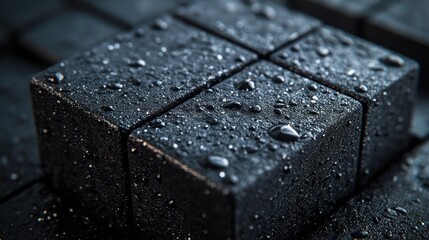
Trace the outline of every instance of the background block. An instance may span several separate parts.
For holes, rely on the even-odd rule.
[[[76,10],[69,10],[46,20],[25,33],[22,37],[21,44],[35,53],[41,58],[51,63],[55,63],[69,57],[78,52],[93,45],[98,42],[118,32],[120,30],[112,25],[84,12]]]
[[[161,238],[182,237],[223,239],[227,237],[245,239],[264,237],[279,238],[291,238],[306,225],[310,225],[323,215],[329,213],[337,204],[354,190],[357,173],[362,106],[359,102],[270,63],[262,62],[250,67],[190,100],[168,113],[133,131],[129,141],[129,152],[134,213],[136,228],[146,237],[157,236]]]
[[[274,61],[342,92],[359,100],[364,105],[365,113],[365,120],[364,124],[365,134],[362,149],[362,157],[360,170],[361,177],[360,184],[366,184],[371,177],[382,169],[393,159],[402,153],[407,148],[409,139],[408,134],[411,118],[412,109],[418,77],[418,65],[413,61],[359,39],[350,36],[340,31],[325,28],[315,33],[282,50],[273,57]]]
[[[351,200],[335,214],[330,217],[328,222],[316,228],[313,233],[303,237],[303,239],[349,239],[353,238],[360,239],[429,239],[429,206],[427,203],[429,199],[429,142],[426,143],[402,160],[400,164],[397,164],[384,174],[373,184]]]
[[[33,120],[28,87],[28,80],[31,79],[31,75],[40,70],[39,67],[21,58],[8,54],[0,57],[0,108],[2,112],[0,119],[0,126],[3,126],[0,136],[0,199],[4,198],[22,186],[41,176],[36,138]]]
[[[179,104],[208,86],[241,69],[249,62],[254,60],[256,56],[231,44],[183,24],[167,16],[139,29],[103,42],[93,49],[61,63],[37,75],[32,82],[32,92],[43,166],[54,185],[64,193],[77,199],[82,206],[101,218],[111,226],[120,228],[126,226],[127,204],[127,180],[128,164],[126,156],[126,140],[129,131],[143,122],[147,121]]]
[[[247,1],[229,1],[223,0],[221,1],[200,1],[188,7],[181,8],[176,12],[179,16],[201,27],[224,37],[234,42],[251,49],[263,55],[265,55],[298,38],[310,31],[319,26],[319,22],[312,18],[278,5],[271,2]]]

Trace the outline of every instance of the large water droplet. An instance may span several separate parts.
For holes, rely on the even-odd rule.
[[[215,169],[223,169],[228,167],[229,166],[229,162],[227,158],[221,156],[215,155],[210,155],[209,157],[208,155],[207,162],[208,166]]]
[[[381,58],[380,57],[380,62],[381,62],[389,66],[395,67],[399,67],[404,65],[405,62],[404,61],[401,57],[394,55],[388,55]]]
[[[300,137],[300,135],[298,133],[292,126],[288,125],[277,125],[269,129],[269,135],[275,139],[282,141],[295,141],[299,139]]]
[[[255,89],[255,83],[249,78],[247,79],[246,79],[237,83],[236,86],[237,89],[240,90],[245,90],[247,91]]]
[[[239,109],[243,106],[242,105],[240,102],[232,101],[230,102],[228,102],[223,105],[224,108],[233,109]]]

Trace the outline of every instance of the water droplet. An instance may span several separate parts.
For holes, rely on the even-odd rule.
[[[407,210],[402,207],[398,206],[399,207],[395,207],[394,210],[398,212],[406,215],[407,214],[408,214]]]
[[[272,79],[273,82],[276,83],[283,83],[285,82],[285,78],[283,76],[279,75],[275,75]]]
[[[56,84],[57,84],[63,81],[64,79],[64,75],[62,73],[56,72],[58,73],[53,74],[53,76],[48,77],[48,82],[50,82]]]
[[[267,5],[263,5],[255,4],[252,9],[254,13],[258,16],[263,17],[267,19],[271,19],[275,18],[277,14],[276,10],[272,7]]]
[[[16,173],[12,173],[11,175],[10,173],[10,178],[12,181],[16,181],[18,178],[18,174]]]
[[[255,105],[251,107],[250,110],[255,113],[261,112],[262,110],[261,106],[259,105]]]
[[[368,88],[364,85],[360,85],[354,89],[358,92],[363,93],[364,93],[368,91]]]
[[[243,106],[242,105],[240,102],[234,101],[230,101],[232,102],[228,102],[223,105],[224,108],[233,109],[239,109]]]
[[[318,88],[316,84],[310,84],[308,87],[309,90],[313,91],[317,91]]]
[[[317,52],[320,57],[325,57],[329,55],[330,54],[330,50],[328,48],[320,46],[320,47],[317,48]]]
[[[142,59],[140,59],[134,62],[131,62],[129,65],[129,66],[134,67],[142,67],[146,66],[146,62]]]
[[[245,90],[247,91],[255,89],[255,83],[249,78],[247,79],[246,79],[237,83],[236,86],[237,89],[240,90]]]
[[[295,141],[299,139],[301,137],[300,136],[297,132],[292,126],[288,125],[277,125],[269,129],[269,135],[275,139],[282,141]]]
[[[169,24],[165,21],[162,19],[157,19],[154,23],[152,27],[154,28],[152,29],[160,30],[164,30],[168,28],[169,26]]]
[[[245,61],[246,63],[246,57],[242,56],[244,55],[240,55],[234,59],[238,62],[244,63]]]
[[[215,155],[210,155],[209,157],[208,155],[207,162],[208,166],[214,169],[224,169],[228,167],[229,166],[229,162],[227,158],[221,156]]]
[[[350,235],[354,238],[362,239],[365,238],[369,237],[369,233],[367,231],[363,230],[358,230],[354,232]]]
[[[381,58],[380,57],[380,62],[381,62],[389,66],[395,67],[399,67],[403,66],[405,62],[404,61],[401,57],[394,55],[388,55]]]
[[[115,111],[115,109],[111,106],[109,106],[105,105],[107,106],[102,106],[101,109],[102,110],[106,112],[111,111]]]

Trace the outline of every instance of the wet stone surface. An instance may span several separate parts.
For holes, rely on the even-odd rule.
[[[362,0],[358,1],[336,0],[293,0],[292,3],[293,8],[318,18],[328,24],[354,34],[361,34],[361,30],[364,19],[371,15],[375,10],[383,6],[397,0]]]
[[[261,54],[265,55],[294,40],[311,30],[315,28],[320,24],[317,20],[286,8],[277,4],[265,1],[242,1],[238,0],[232,1],[223,0],[221,1],[200,1],[188,7],[180,8],[177,12],[178,15],[202,27],[253,50]]]
[[[406,149],[408,142],[408,132],[411,120],[412,106],[416,92],[418,66],[414,61],[359,39],[355,38],[340,31],[329,28],[324,28],[319,31],[276,53],[272,59],[276,62],[312,78],[359,100],[365,106],[366,116],[364,125],[365,129],[365,135],[362,152],[361,175],[361,184],[365,184],[369,179],[392,159],[398,156]]]
[[[39,177],[41,174],[39,167],[39,162],[35,132],[29,94],[28,85],[31,75],[40,70],[40,68],[20,58],[5,53],[0,59],[0,108],[2,112],[0,119],[0,126],[2,126],[0,134],[0,200],[24,185]]]
[[[316,228],[314,232],[302,239],[350,239],[353,237],[357,239],[429,239],[429,207],[428,203],[429,199],[429,142],[426,143],[407,156],[402,161],[391,168],[376,181],[361,193],[349,201],[345,206],[340,208],[339,211],[332,215],[327,222]]]
[[[28,189],[22,192],[10,199],[0,205],[0,235],[2,239],[101,239],[114,239],[111,234],[107,232],[105,228],[101,227],[90,217],[86,215],[78,208],[73,207],[68,204],[61,198],[52,193],[41,183],[36,183]]]
[[[429,93],[429,24],[429,1],[421,0],[410,0],[408,1],[400,1],[380,11],[368,20],[365,30],[365,37],[371,41],[382,45],[399,52],[416,60],[421,64],[421,75],[420,88],[425,88]]]
[[[202,89],[237,71],[250,61],[254,61],[256,56],[231,44],[165,16],[133,32],[123,34],[101,43],[96,47],[59,64],[37,75],[32,82],[32,91],[41,153],[45,171],[55,186],[76,199],[85,209],[89,209],[112,227],[121,228],[126,226],[127,205],[125,189],[126,183],[127,160],[124,155],[125,139],[129,130],[134,126],[177,105]]]
[[[20,42],[27,48],[34,52],[41,58],[51,63],[55,63],[71,56],[91,46],[101,40],[119,31],[119,29],[112,25],[82,11],[74,10],[70,10],[46,20],[41,23],[24,34]]]
[[[224,238],[229,237],[246,239],[264,237],[278,238],[295,236],[304,225],[311,225],[319,216],[329,213],[339,200],[349,195],[354,188],[357,169],[362,108],[360,103],[335,91],[266,62],[261,62],[246,69],[149,123],[133,131],[129,139],[129,153],[135,227],[146,237],[157,235],[162,238],[190,236],[194,238]],[[242,81],[252,81],[255,88],[241,88]],[[226,103],[234,103],[235,107],[226,107]],[[278,82],[279,77],[285,81]]]

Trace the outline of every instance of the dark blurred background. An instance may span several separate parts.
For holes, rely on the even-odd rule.
[[[113,34],[131,29],[136,26],[170,11],[183,4],[191,4],[191,0],[39,0],[0,0],[0,162],[0,210],[8,208],[9,201],[28,189],[32,185],[36,185],[37,193],[28,193],[29,197],[37,198],[41,195],[43,199],[31,201],[25,198],[18,198],[14,201],[21,201],[23,209],[36,207],[35,216],[43,221],[52,216],[44,212],[48,206],[63,214],[71,224],[65,228],[50,224],[50,229],[56,234],[69,234],[77,229],[82,236],[88,231],[96,235],[112,237],[101,229],[84,214],[77,213],[72,203],[66,203],[47,187],[40,171],[28,84],[32,75]],[[304,0],[288,1],[277,0],[278,4],[283,4],[315,16],[332,25],[402,53],[418,60],[422,67],[422,76],[412,131],[416,139],[421,141],[429,136],[429,99],[428,95],[429,31],[429,0],[366,0],[362,1],[332,0]]]

